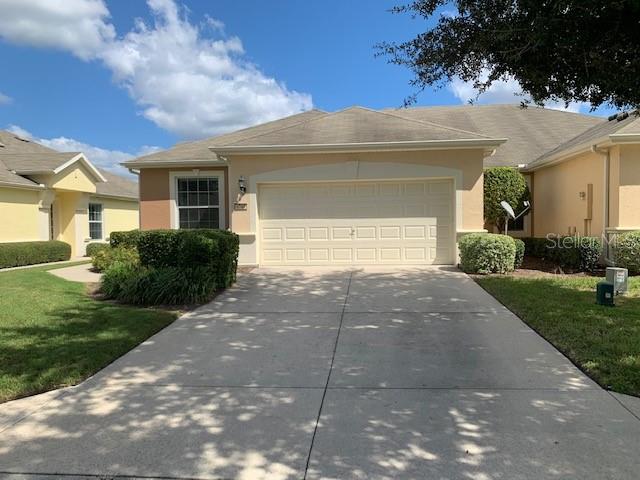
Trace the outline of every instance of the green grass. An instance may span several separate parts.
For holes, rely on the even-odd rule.
[[[0,402],[78,383],[105,366],[172,322],[177,317],[173,312],[129,307],[95,300],[88,295],[84,284],[63,280],[47,272],[52,269],[66,267],[71,264],[37,267],[0,273]]]
[[[595,305],[595,286],[602,278],[580,277],[529,278],[502,276],[488,276],[475,279],[479,284],[544,337],[603,387],[622,393],[640,396],[640,277],[631,278],[629,295],[625,297],[616,297],[616,307],[608,307]]]

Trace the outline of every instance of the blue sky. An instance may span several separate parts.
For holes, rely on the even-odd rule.
[[[0,74],[0,128],[10,128],[62,150],[82,149],[103,168],[155,148],[165,148],[183,139],[204,137],[311,108],[334,110],[356,104],[376,108],[401,105],[404,98],[412,92],[409,71],[374,56],[374,45],[381,41],[402,41],[425,29],[425,22],[387,12],[398,1],[363,0],[308,2],[293,0],[263,1],[143,0],[65,0],[60,7],[47,0],[1,0],[4,20],[0,17],[0,57],[12,74]],[[459,82],[439,90],[424,92],[419,98],[418,105],[461,104],[474,93],[470,85]],[[481,102],[518,103],[516,82],[505,82],[481,98]],[[587,105],[572,105],[571,109],[589,110]]]

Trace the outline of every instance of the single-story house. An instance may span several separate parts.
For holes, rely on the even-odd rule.
[[[73,257],[85,255],[86,244],[92,241],[106,241],[112,231],[131,230],[139,227],[138,187],[136,182],[96,168],[82,152],[59,152],[7,131],[0,130],[0,243],[45,240],[61,240],[71,245]]]
[[[172,148],[123,163],[139,175],[141,229],[227,227],[241,236],[240,264],[251,265],[430,264],[454,264],[457,259],[457,239],[465,233],[486,231],[483,216],[483,170],[493,165],[521,167],[533,193],[533,211],[511,229],[515,235],[544,237],[548,233],[601,235],[608,232],[640,228],[640,162],[640,135],[631,134],[638,127],[635,115],[610,119],[535,107],[523,108],[517,105],[456,106],[377,110],[355,107],[331,113],[313,110],[217,137],[178,144]]]

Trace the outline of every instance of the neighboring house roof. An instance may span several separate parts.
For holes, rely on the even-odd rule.
[[[124,162],[123,165],[132,168],[139,166],[158,164],[169,164],[177,162],[192,161],[218,161],[217,156],[208,148],[214,145],[221,145],[238,141],[244,138],[266,133],[327,114],[323,111],[315,109],[237,131],[196,141],[180,143],[169,149],[139,157],[130,161]]]
[[[138,188],[137,183],[120,176],[109,173],[97,168],[91,164],[81,152],[59,152],[31,140],[22,138],[11,132],[0,130],[0,184],[36,188],[40,188],[39,184],[26,177],[31,174],[53,174],[57,173],[68,164],[77,160],[83,161],[99,181],[96,184],[97,194],[136,199],[138,198]]]
[[[326,150],[332,147],[341,148],[387,148],[392,145],[407,148],[418,145],[422,148],[441,146],[452,143],[478,145],[500,144],[502,140],[488,137],[479,133],[446,126],[432,122],[413,119],[387,112],[382,112],[359,107],[351,107],[344,110],[328,114],[270,132],[212,147],[216,152],[265,151],[296,151],[303,147],[313,149]]]
[[[341,142],[346,143],[414,141],[418,139],[507,138],[506,142],[496,149],[495,155],[485,158],[485,166],[515,166],[527,163],[571,138],[575,134],[606,122],[602,117],[535,107],[523,108],[519,105],[471,105],[393,109],[377,111],[356,107],[333,113],[313,110],[264,124],[211,138],[178,144],[170,149],[141,157],[124,163],[129,168],[199,162],[212,162],[218,160],[210,148],[223,153],[228,146],[238,147],[290,145],[312,145],[329,142]]]
[[[606,122],[604,118],[594,116],[531,106],[524,108],[520,105],[506,104],[495,104],[493,105],[468,105],[412,108],[385,110],[413,119],[431,121],[457,128],[479,132],[487,136],[508,138],[507,142],[500,146],[493,156],[485,158],[485,166],[516,166],[530,162],[544,153],[556,147],[577,133]]]
[[[574,155],[588,149],[593,145],[604,142],[623,143],[631,140],[640,141],[640,118],[637,112],[624,112],[617,115],[613,115],[606,120],[564,142],[555,148],[543,154],[527,165],[525,170],[532,170],[540,167],[559,158]]]
[[[119,175],[114,174],[101,169],[100,170],[101,174],[106,178],[107,182],[101,182],[96,184],[96,195],[102,195],[138,199],[139,194],[138,189],[138,184]]]
[[[0,156],[7,168],[19,174],[52,173],[56,173],[56,169],[78,156],[81,152],[61,152],[52,151],[48,152],[17,153],[7,154],[0,152]]]

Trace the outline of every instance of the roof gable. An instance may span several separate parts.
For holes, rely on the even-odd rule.
[[[436,140],[444,141],[469,139],[486,140],[490,138],[475,132],[467,131],[423,121],[411,119],[387,112],[381,112],[359,107],[351,107],[346,109],[266,133],[219,145],[223,147],[314,145],[327,145],[412,142]]]

